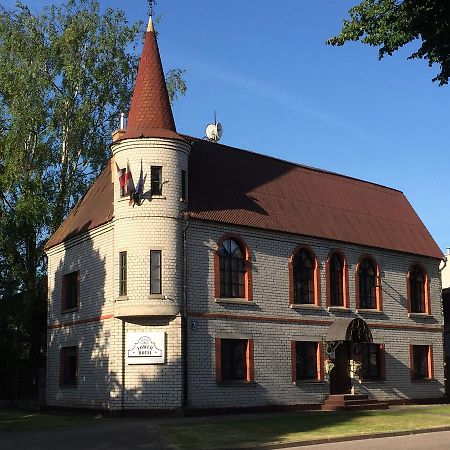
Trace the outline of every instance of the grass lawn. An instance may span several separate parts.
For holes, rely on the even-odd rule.
[[[332,437],[353,436],[375,433],[416,430],[437,427],[450,426],[450,406],[446,405],[410,408],[382,411],[352,412],[312,412],[295,415],[258,418],[247,418],[239,420],[200,421],[193,420],[186,423],[168,423],[158,425],[166,440],[178,449],[202,449],[250,447],[256,445],[307,441]]]
[[[0,431],[13,431],[36,430],[40,429],[70,426],[88,425],[90,424],[97,423],[101,420],[88,416],[72,416],[48,415],[37,412],[16,410],[14,409],[0,409]]]

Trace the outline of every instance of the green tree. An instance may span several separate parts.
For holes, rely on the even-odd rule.
[[[350,20],[343,20],[343,26],[339,35],[330,39],[326,42],[331,45],[342,45],[349,41],[357,41],[374,46],[380,46],[379,53],[380,59],[387,55],[391,55],[400,48],[413,41],[420,41],[420,47],[410,55],[408,59],[418,58],[427,60],[430,67],[434,64],[438,64],[441,68],[433,81],[438,81],[440,85],[448,84],[450,73],[450,0],[365,0],[349,10]]]
[[[128,110],[139,58],[135,51],[143,36],[143,23],[128,23],[124,12],[108,8],[102,13],[98,0],[67,0],[64,4],[45,7],[40,13],[34,15],[25,4],[18,2],[13,9],[0,8],[0,300],[21,297],[23,316],[16,330],[26,330],[27,340],[32,342],[30,357],[35,368],[42,362],[42,348],[39,334],[45,325],[36,320],[46,308],[45,276],[46,271],[43,247],[50,234],[55,231],[108,161],[112,130],[117,129],[120,112]],[[168,87],[172,100],[186,91],[182,70],[174,69],[167,74]],[[6,331],[3,326],[0,330],[0,343]]]

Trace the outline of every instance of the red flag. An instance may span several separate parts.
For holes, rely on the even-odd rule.
[[[126,186],[125,177],[125,172],[121,169],[120,168],[117,163],[115,163],[116,165],[117,175],[118,175],[120,187],[123,194],[125,193],[125,184]]]
[[[126,193],[126,194],[130,196],[130,202],[135,191],[135,188],[133,179],[129,164],[129,162],[127,162],[127,166],[125,175]]]

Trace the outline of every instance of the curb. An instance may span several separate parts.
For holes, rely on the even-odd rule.
[[[429,433],[446,431],[450,431],[450,426],[446,426],[447,427],[431,428],[405,431],[391,432],[376,433],[353,436],[346,436],[330,438],[325,438],[306,441],[292,442],[281,444],[265,444],[258,446],[254,446],[250,447],[244,446],[221,448],[215,450],[268,450],[285,449],[289,448],[310,446],[315,445],[335,443],[351,441],[365,440],[378,438],[395,437]]]

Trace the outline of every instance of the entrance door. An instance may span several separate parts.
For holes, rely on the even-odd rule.
[[[335,365],[333,369],[330,373],[330,395],[341,394],[351,394],[350,362],[350,351],[351,343],[345,341],[339,344],[335,350],[335,358],[334,363]]]

